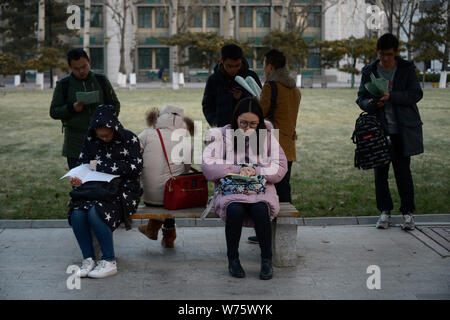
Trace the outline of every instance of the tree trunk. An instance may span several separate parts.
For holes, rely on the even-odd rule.
[[[41,46],[45,40],[45,0],[39,0],[38,22],[38,29],[37,36],[38,48],[39,50]]]
[[[136,38],[138,29],[137,26],[137,21],[136,6],[133,0],[130,5],[131,5],[130,11],[131,13],[131,21],[133,29],[132,43],[130,51],[131,68],[131,73],[136,73],[137,68],[136,65],[136,54],[137,40]]]
[[[176,35],[178,31],[177,25],[178,9],[178,0],[171,0],[170,4],[171,8],[170,24],[169,29],[170,27],[170,36]],[[172,76],[174,72],[178,72],[178,46],[173,46],[170,48],[171,52],[171,63],[170,68],[172,72]],[[176,81],[178,84],[178,79],[172,79],[172,82]]]
[[[285,32],[286,30],[286,25],[288,13],[289,8],[290,4],[290,0],[283,0],[281,15],[279,23],[279,30]]]
[[[232,6],[231,0],[226,0],[225,5],[226,5],[226,9],[228,20],[228,37],[229,39],[233,39],[234,38],[235,22],[235,17]]]
[[[83,47],[89,57],[90,55],[90,50],[89,52],[90,42],[90,27],[91,7],[91,1],[89,0],[84,0],[84,4],[85,8],[84,7],[85,12],[84,17],[84,30],[83,43]]]
[[[127,2],[129,0],[122,0],[123,7],[123,11],[122,13],[123,17],[121,26],[120,31],[121,36],[120,47],[120,61],[119,72],[126,75],[127,74],[126,70],[125,53],[125,45],[126,31],[127,11],[128,7]]]
[[[446,33],[443,35],[447,35],[446,39],[447,39],[444,46],[444,57],[443,59],[441,71],[446,71],[449,62],[450,46],[449,39],[448,35],[450,35],[450,0],[447,0],[447,20]]]

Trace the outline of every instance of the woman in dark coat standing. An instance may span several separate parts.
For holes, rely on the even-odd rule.
[[[69,203],[69,220],[82,252],[83,256],[81,271],[81,277],[103,278],[117,273],[114,251],[112,233],[122,222],[128,223],[128,216],[136,212],[142,192],[139,180],[143,165],[142,156],[138,137],[130,131],[123,128],[117,117],[116,111],[109,105],[100,105],[96,110],[92,118],[79,159],[79,164],[90,164],[91,169],[101,172],[120,176],[121,181],[119,189],[118,196],[110,201],[88,200],[76,200],[72,199]],[[103,256],[95,268],[95,255],[90,230],[91,226],[101,246]],[[76,187],[81,186],[81,180],[77,178],[71,178],[70,183]]]

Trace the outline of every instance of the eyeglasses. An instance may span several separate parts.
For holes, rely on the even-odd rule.
[[[257,128],[257,127],[259,123],[260,122],[252,121],[254,122],[249,122],[245,120],[240,120],[239,123],[240,127],[245,128],[249,127],[252,128]]]
[[[393,53],[386,53],[388,54],[380,52],[378,54],[379,57],[394,57],[395,54]]]

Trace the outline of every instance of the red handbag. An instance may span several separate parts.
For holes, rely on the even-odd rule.
[[[190,169],[194,172],[173,176],[163,140],[159,129],[156,129],[158,133],[161,144],[171,177],[165,184],[164,199],[164,208],[171,210],[175,210],[196,207],[205,206],[208,200],[208,185],[205,176],[199,171],[193,168]]]

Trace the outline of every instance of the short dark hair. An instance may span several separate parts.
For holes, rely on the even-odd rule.
[[[280,51],[276,49],[271,49],[273,50],[268,51],[264,56],[266,60],[266,64],[270,64],[274,66],[276,70],[285,67],[286,63],[286,59],[283,53],[283,52]]]
[[[393,48],[395,52],[396,51],[397,51],[399,47],[399,41],[397,37],[390,33],[386,33],[379,38],[377,42],[377,49],[380,50],[387,50]]]
[[[221,49],[221,58],[224,60],[228,59],[235,60],[242,59],[243,57],[243,53],[242,48],[235,44],[225,44]]]
[[[67,55],[67,60],[69,67],[72,60],[78,60],[82,57],[86,58],[89,62],[89,58],[86,52],[81,48],[77,48],[69,51]]]

